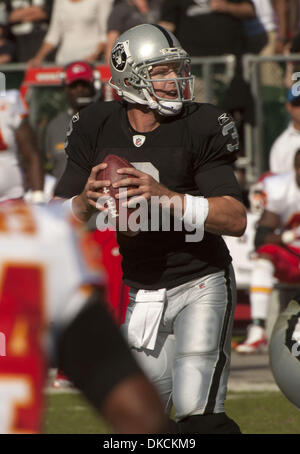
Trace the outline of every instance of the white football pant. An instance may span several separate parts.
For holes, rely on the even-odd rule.
[[[157,387],[162,397],[168,414],[173,402],[176,412],[175,417],[177,421],[191,415],[224,412],[224,403],[226,395],[230,362],[231,344],[231,336],[236,299],[235,280],[232,266],[227,271],[223,271],[191,281],[167,291],[167,296],[154,350],[143,348],[132,348],[137,359],[146,374]],[[138,290],[130,289],[130,302],[122,329],[127,338],[130,318],[136,304],[135,299]]]

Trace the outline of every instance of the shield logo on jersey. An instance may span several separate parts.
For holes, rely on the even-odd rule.
[[[227,113],[223,113],[222,115],[218,117],[218,121],[221,127],[222,126],[224,125],[224,124],[230,120],[230,118],[228,114]]]
[[[136,147],[140,147],[144,144],[146,137],[142,135],[134,135],[133,138],[133,142]]]
[[[72,121],[74,123],[76,122],[79,121],[80,116],[79,118],[79,112],[77,112],[74,116],[73,114]]]
[[[123,71],[126,65],[127,58],[125,48],[123,43],[120,43],[116,45],[112,51],[112,57],[111,55],[112,64],[116,70],[121,71]]]

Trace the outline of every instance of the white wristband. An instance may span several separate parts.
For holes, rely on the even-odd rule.
[[[294,241],[295,239],[295,232],[292,230],[287,230],[283,232],[281,236],[281,239],[284,244],[288,244]]]
[[[185,194],[185,206],[186,206],[183,218],[182,219],[184,222],[186,228],[187,226],[189,231],[192,228],[204,228],[204,224],[207,218],[209,211],[209,203],[207,199],[201,196],[192,196],[188,194]]]
[[[66,200],[62,205],[64,207],[65,211],[67,214],[71,214],[77,221],[82,223],[83,221],[76,216],[74,212],[72,204],[73,204],[73,199],[74,199],[78,196],[76,195],[71,198]]]

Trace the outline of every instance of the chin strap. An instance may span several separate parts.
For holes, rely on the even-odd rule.
[[[170,116],[178,114],[181,111],[183,104],[181,101],[175,101],[171,102],[167,101],[159,101],[157,111],[158,109],[159,114],[166,116]]]
[[[142,91],[147,102],[150,108],[158,111],[159,114],[165,116],[170,116],[178,114],[181,111],[183,103],[180,101],[157,101],[152,99],[147,89],[143,89]]]

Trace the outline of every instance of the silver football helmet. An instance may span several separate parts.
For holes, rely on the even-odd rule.
[[[173,115],[179,113],[182,108],[183,102],[189,102],[193,100],[194,84],[194,78],[191,74],[190,69],[190,58],[177,39],[172,33],[157,25],[144,24],[132,28],[120,35],[115,44],[112,50],[110,64],[111,73],[110,86],[114,88],[121,97],[131,103],[135,103],[147,105],[152,109],[156,109],[161,115]],[[150,72],[155,65],[164,64],[175,63],[177,78],[151,79]],[[177,91],[177,97],[170,99],[159,97],[154,90],[153,83],[162,81],[173,81]]]
[[[270,365],[276,382],[283,394],[300,410],[300,295],[298,294],[289,304],[286,310],[280,314],[272,332],[269,347]]]

